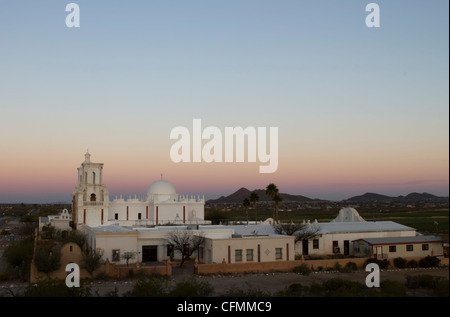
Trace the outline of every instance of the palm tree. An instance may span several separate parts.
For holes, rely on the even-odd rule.
[[[258,200],[259,202],[259,195],[254,191],[252,192],[251,193],[249,199],[251,203],[252,203],[255,210],[255,214],[256,222],[257,224],[257,217],[256,204]]]
[[[278,221],[278,208],[279,204],[282,200],[282,198],[280,194],[276,193],[273,197],[272,199],[275,203],[276,220],[277,223]]]
[[[266,191],[266,195],[270,196],[273,201],[276,194],[277,195],[279,190],[278,190],[277,186],[273,183],[272,183],[268,185],[267,184]],[[271,218],[275,219],[275,215],[273,211],[273,217]]]
[[[250,200],[247,198],[246,197],[243,201],[242,205],[243,205],[246,211],[247,223],[248,226],[248,209],[250,205]]]

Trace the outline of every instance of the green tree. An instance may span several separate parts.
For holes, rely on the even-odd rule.
[[[250,205],[250,200],[247,198],[245,198],[242,203],[242,204],[244,207],[246,211],[246,218],[247,226],[249,221],[248,213],[248,209]]]
[[[15,243],[6,248],[3,254],[3,258],[5,259],[7,265],[12,269],[16,271],[15,273],[20,275],[20,278],[23,280],[30,270],[30,264],[32,260],[33,255],[34,243],[34,239],[28,238],[21,241]]]
[[[276,194],[277,195],[279,190],[278,190],[277,186],[273,183],[269,183],[271,184],[267,185],[265,193],[273,200]],[[275,219],[275,209],[273,212],[273,217],[271,218]]]
[[[278,193],[274,195],[272,199],[275,203],[275,209],[276,221],[278,224],[279,220],[278,210],[279,208],[279,203],[283,200],[280,194],[279,195]]]
[[[126,261],[127,268],[129,264],[129,262],[130,260],[134,258],[135,258],[136,254],[136,252],[124,252],[122,256]]]
[[[255,218],[257,224],[258,222],[258,221],[256,205],[259,200],[259,195],[254,191],[250,193],[249,201],[250,199],[250,201],[253,205],[255,212]]]
[[[37,248],[34,258],[34,263],[38,271],[45,273],[48,277],[51,272],[57,270],[60,266],[60,259],[61,255],[59,251],[55,250],[48,250],[45,248]]]

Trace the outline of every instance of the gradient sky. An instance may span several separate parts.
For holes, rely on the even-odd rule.
[[[38,202],[69,201],[77,180],[76,168],[80,166],[88,148],[93,162],[104,162],[104,180],[111,195],[144,194],[151,183],[163,174],[182,194],[205,194],[209,199],[229,194],[241,187],[263,188],[272,181],[284,192],[316,198],[339,200],[370,191],[390,195],[404,195],[414,191],[449,196],[449,4],[448,0],[418,1],[375,1],[380,7],[381,28],[367,28],[365,24],[367,1],[234,0],[76,1],[81,11],[81,28],[67,28],[65,7],[70,1],[40,1],[0,0],[0,202]],[[279,168],[275,174],[259,174],[259,163],[172,163],[168,152],[174,141],[169,139],[171,129],[179,125],[192,129],[193,118],[201,118],[203,126],[279,127]]]

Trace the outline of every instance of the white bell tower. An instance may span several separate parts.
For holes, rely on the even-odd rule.
[[[73,193],[72,206],[73,213],[72,218],[73,223],[72,225],[75,229],[80,225],[98,226],[108,219],[109,193],[102,181],[103,163],[93,163],[90,159],[90,153],[86,152],[84,161],[78,169],[78,183]]]

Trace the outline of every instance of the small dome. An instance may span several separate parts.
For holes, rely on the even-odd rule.
[[[174,185],[168,181],[164,180],[161,179],[156,181],[151,184],[147,192],[147,197],[153,196],[154,200],[156,198],[160,201],[165,201],[169,199],[171,195],[177,194]]]

